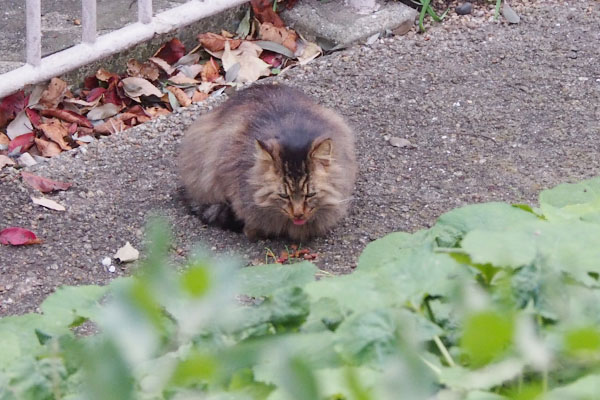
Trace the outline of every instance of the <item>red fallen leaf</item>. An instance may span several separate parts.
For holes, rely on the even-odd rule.
[[[38,112],[35,110],[26,107],[25,111],[34,128],[38,129],[38,125],[42,123],[41,118]]]
[[[317,258],[317,254],[316,253],[312,253],[310,254],[306,254],[303,256],[304,260],[313,260]]]
[[[176,63],[180,58],[184,56],[186,52],[185,47],[177,38],[173,38],[168,42],[163,45],[154,55],[154,56],[162,59],[166,61],[167,63],[172,64]]]
[[[99,84],[98,81],[98,80],[95,75],[91,75],[93,76],[89,76],[84,79],[84,88],[88,89],[92,89],[97,88]]]
[[[40,238],[39,240],[34,233],[26,229],[18,227],[10,227],[0,231],[0,244],[19,246],[17,245],[23,245],[38,244],[42,242]]]
[[[209,61],[205,63],[201,72],[201,77],[202,81],[209,82],[213,82],[220,77],[219,67],[216,61],[211,57]]]
[[[129,128],[124,122],[118,119],[114,118],[110,118],[105,122],[101,124],[94,127],[94,132],[98,134],[105,135],[109,135],[121,132]]]
[[[97,87],[95,88],[94,88],[88,93],[86,97],[86,101],[91,102],[95,101],[98,98],[107,91],[107,89],[102,87]]]
[[[109,85],[109,88],[105,91],[104,96],[104,103],[111,103],[120,106],[124,103],[123,102],[117,91],[116,83]]]
[[[34,139],[34,133],[30,132],[22,135],[17,136],[15,139],[11,140],[8,146],[8,151],[11,152],[17,148],[17,147],[21,146],[20,152],[22,153],[29,149],[33,145]]]
[[[62,151],[58,144],[54,142],[46,140],[39,138],[35,138],[35,142],[37,149],[41,155],[41,156],[50,158],[55,156],[61,153]]]
[[[272,0],[251,0],[251,4],[254,15],[258,19],[261,24],[267,22],[271,23],[276,27],[284,28],[285,24],[279,16],[272,8]]]
[[[68,128],[68,134],[71,135],[72,135],[77,132],[78,127],[77,123],[72,123]]]
[[[265,50],[261,53],[260,57],[262,60],[269,64],[273,67],[276,68],[282,65],[283,63],[283,56],[280,54],[273,52]]]
[[[21,90],[11,95],[7,96],[1,101],[0,106],[0,113],[6,114],[9,118],[13,118],[16,114],[23,110],[27,104],[28,97],[25,96],[24,91]]]
[[[52,108],[54,109],[45,109],[41,111],[41,115],[47,117],[55,117],[64,121],[72,123],[76,123],[89,128],[93,128],[92,123],[84,116],[78,114],[72,111]]]
[[[231,50],[238,48],[242,41],[238,39],[229,39],[221,35],[209,32],[197,35],[197,38],[203,47],[209,51],[216,52],[223,51],[225,47],[225,42],[229,42]]]
[[[41,177],[25,171],[21,171],[21,175],[24,181],[32,187],[44,193],[61,190],[66,190],[73,185],[70,183],[66,183],[52,180],[47,178]]]

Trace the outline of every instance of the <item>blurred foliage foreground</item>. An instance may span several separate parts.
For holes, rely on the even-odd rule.
[[[414,233],[393,233],[366,246],[354,273],[344,276],[323,276],[311,262],[241,268],[237,262],[197,255],[179,272],[165,261],[170,242],[163,223],[155,222],[149,227],[147,255],[135,277],[117,279],[108,286],[62,287],[44,301],[40,313],[0,318],[0,399],[245,399],[292,400],[547,399],[597,399],[600,386],[600,178],[576,184],[566,184],[540,193],[539,208],[498,203],[472,205],[443,214],[432,228]],[[99,333],[80,335],[81,329],[91,327]]]

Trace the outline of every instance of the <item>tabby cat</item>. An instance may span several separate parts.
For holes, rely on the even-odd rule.
[[[302,241],[317,235],[322,235],[347,213],[357,171],[355,159],[353,132],[338,114],[315,103],[301,91],[279,84],[253,86],[238,92],[221,106],[199,118],[188,130],[183,140],[180,155],[180,167],[182,180],[190,200],[204,206],[203,219],[207,222],[230,228],[241,228],[249,239],[274,236],[286,236],[294,240]]]

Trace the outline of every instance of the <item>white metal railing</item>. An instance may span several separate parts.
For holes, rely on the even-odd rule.
[[[138,21],[119,29],[97,37],[96,16],[96,0],[82,0],[82,43],[45,57],[41,58],[41,0],[26,0],[26,65],[0,75],[0,99],[30,84],[38,83],[126,49],[151,38],[156,34],[166,33],[204,18],[244,3],[249,0],[193,0],[153,16],[152,0],[137,0],[138,10]]]

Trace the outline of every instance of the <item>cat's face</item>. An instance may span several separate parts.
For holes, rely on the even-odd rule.
[[[257,163],[256,167],[262,178],[261,187],[254,195],[254,199],[258,206],[276,209],[292,221],[293,225],[303,225],[311,219],[319,208],[326,193],[328,169],[331,162],[332,150],[332,144],[330,138],[315,141],[307,153],[305,158],[295,163],[285,159],[285,152],[281,152],[276,143],[268,145],[257,141],[256,153]]]

